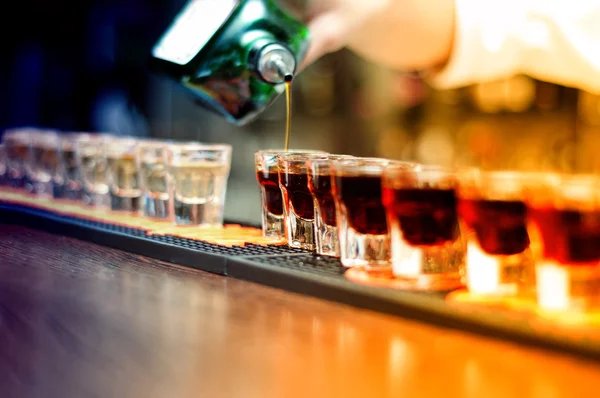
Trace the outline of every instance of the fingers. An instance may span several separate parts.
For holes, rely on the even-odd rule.
[[[342,14],[338,11],[330,11],[319,15],[312,20],[308,25],[310,33],[310,43],[306,54],[298,70],[302,70],[314,62],[319,58],[326,54],[337,51],[344,47],[347,34],[348,26],[343,23]]]

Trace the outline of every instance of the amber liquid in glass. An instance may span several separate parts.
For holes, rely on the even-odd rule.
[[[460,201],[459,211],[466,225],[473,230],[481,247],[486,253],[494,255],[511,255],[521,253],[529,247],[529,238],[526,227],[526,206],[522,201],[482,200],[474,200],[466,199]]]
[[[307,174],[282,173],[280,182],[287,192],[287,197],[296,215],[307,220],[312,220],[314,217],[314,204],[308,185],[308,178]]]
[[[348,222],[351,228],[361,234],[369,234],[378,235],[387,234],[387,225],[386,214],[382,199],[381,180],[380,176],[336,176],[336,190],[335,194],[340,202],[346,207]]]
[[[459,237],[459,230],[456,209],[456,198],[454,189],[436,189],[432,188],[424,189],[408,188],[394,189],[385,187],[383,191],[383,199],[388,207],[388,214],[397,220],[405,243],[414,246],[439,246],[453,242]]]
[[[279,216],[283,216],[283,201],[281,191],[279,187],[279,176],[277,171],[272,171],[268,172],[262,171],[257,171],[257,179],[259,183],[263,188],[265,192],[266,207],[269,213]]]

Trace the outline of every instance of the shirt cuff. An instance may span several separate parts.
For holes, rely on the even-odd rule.
[[[457,0],[455,8],[455,33],[453,49],[449,61],[442,70],[431,73],[427,78],[433,86],[439,89],[449,89],[504,78],[520,72],[523,48],[520,42],[520,31],[526,22],[528,14],[527,0],[508,0],[495,2],[472,0]]]

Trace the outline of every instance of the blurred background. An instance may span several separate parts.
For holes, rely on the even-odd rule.
[[[13,10],[2,12],[3,61],[0,65],[0,129],[25,125],[51,127],[66,131],[96,131],[132,135],[231,143],[234,149],[232,169],[227,193],[226,218],[245,222],[258,223],[260,219],[258,189],[253,170],[253,153],[259,149],[283,147],[286,103],[283,96],[258,120],[245,127],[230,126],[225,120],[198,107],[180,86],[148,71],[147,62],[151,47],[186,0],[90,0],[82,2],[33,0],[12,5]],[[534,80],[524,76],[447,91],[432,90],[417,72],[393,71],[365,62],[346,50],[323,58],[300,75],[293,85],[294,100],[291,147],[323,150],[362,156],[375,156],[447,165],[471,165],[491,169],[552,170],[575,172],[594,172],[600,170],[600,158],[594,152],[600,142],[600,97],[584,92]]]

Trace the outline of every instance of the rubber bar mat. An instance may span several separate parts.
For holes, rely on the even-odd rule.
[[[560,351],[600,361],[600,332],[583,334],[567,329],[541,325],[537,319],[520,317],[490,308],[457,307],[449,305],[444,299],[444,294],[411,292],[357,284],[346,279],[338,259],[313,255],[307,251],[280,246],[253,245],[226,247],[190,239],[166,235],[148,235],[142,230],[60,215],[47,211],[0,202],[0,223],[21,225],[83,240],[181,265],[338,302],[436,325],[466,331],[528,345]]]

